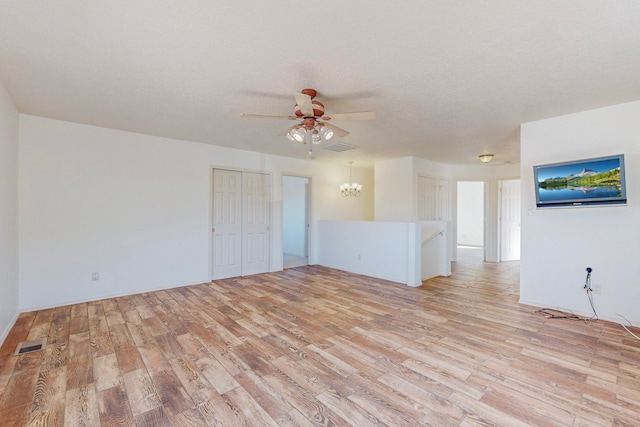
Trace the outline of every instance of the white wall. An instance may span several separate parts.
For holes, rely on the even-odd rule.
[[[416,157],[412,157],[414,177],[414,186],[417,186],[417,175],[423,176],[440,177],[450,179],[451,177],[451,166]],[[414,207],[414,211],[417,216],[417,202]]]
[[[18,222],[18,157],[19,117],[16,107],[0,81],[0,344],[3,342],[17,317],[19,304],[18,253],[19,245]]]
[[[601,318],[617,321],[622,320],[615,314],[621,314],[636,324],[640,324],[640,177],[640,101],[524,124],[521,132],[522,232],[521,275],[521,302],[538,306],[567,309],[583,315],[590,315],[591,311],[583,288],[587,267],[593,268],[592,278],[594,287],[599,286],[602,293],[594,295],[596,309]],[[535,209],[533,165],[596,157],[621,153],[625,154],[628,206],[552,209]]]
[[[438,276],[450,276],[452,273],[450,255],[452,251],[450,246],[453,239],[449,238],[452,227],[450,221],[421,221],[417,223],[421,226],[421,280],[423,281]]]
[[[380,161],[375,161],[375,193],[374,208],[376,221],[411,221],[415,219],[413,208],[415,190],[413,182],[413,158],[409,157]]]
[[[20,309],[26,310],[202,282],[210,280],[211,210],[211,168],[216,167],[272,173],[272,272],[282,268],[282,198],[281,177],[283,173],[311,176],[313,185],[311,219],[367,219],[373,216],[372,195],[349,200],[340,197],[338,187],[348,174],[348,166],[336,167],[309,160],[297,160],[216,146],[162,138],[30,116],[20,115],[19,179],[20,249]],[[354,170],[354,178],[372,187],[373,174],[370,170]],[[100,281],[91,281],[91,272],[100,272]]]
[[[322,179],[320,183],[316,183],[316,174],[312,178],[311,186],[314,197],[311,201],[311,209],[313,213],[312,221],[320,219],[335,219],[355,221],[373,221],[373,203],[376,190],[374,182],[374,171],[368,168],[352,167],[353,182],[362,183],[362,195],[358,197],[340,197],[340,185],[349,182],[349,163],[345,162],[344,166],[336,166],[324,165],[320,173]],[[303,166],[304,176],[310,176]]]
[[[307,256],[307,243],[306,239],[307,223],[307,204],[306,191],[308,178],[289,176],[283,176],[283,253],[304,257]]]
[[[420,268],[420,250],[422,231],[419,223],[405,222],[358,221],[318,221],[316,230],[318,247],[318,264],[328,267],[402,283],[415,287],[421,285]]]
[[[375,162],[375,199],[374,208],[376,221],[415,221],[418,217],[417,185],[419,176],[442,177],[450,179],[450,166],[415,157],[405,157],[396,159],[390,159]]]

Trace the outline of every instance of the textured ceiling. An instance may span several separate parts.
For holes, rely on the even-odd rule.
[[[0,79],[22,113],[130,131],[306,159],[307,149],[276,135],[292,124],[286,120],[242,119],[241,113],[289,115],[294,105],[293,93],[309,86],[316,89],[328,112],[375,111],[378,118],[373,122],[336,121],[332,123],[352,133],[342,140],[361,148],[339,153],[316,148],[318,161],[352,161],[369,164],[374,160],[412,155],[443,163],[462,164],[478,163],[477,156],[484,152],[496,153],[495,162],[519,162],[519,123],[640,99],[640,1],[563,0],[499,1],[339,1],[309,2],[293,1],[119,0],[81,2],[0,0]]]

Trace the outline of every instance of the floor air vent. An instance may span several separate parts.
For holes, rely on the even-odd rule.
[[[338,141],[339,142],[332,143],[321,147],[321,148],[332,151],[341,152],[359,148],[358,146]]]
[[[46,347],[47,338],[42,338],[32,341],[28,341],[19,343],[14,354],[15,355],[19,355],[45,349]]]

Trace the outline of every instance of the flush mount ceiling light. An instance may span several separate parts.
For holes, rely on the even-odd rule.
[[[340,192],[341,196],[346,197],[359,197],[361,194],[362,186],[361,184],[352,182],[352,161],[350,161],[350,171],[349,182],[344,184],[340,185]]]
[[[482,154],[478,156],[481,162],[486,163],[490,162],[493,159],[494,155],[492,154]]]

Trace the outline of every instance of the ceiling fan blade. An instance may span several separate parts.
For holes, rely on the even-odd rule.
[[[241,114],[242,119],[243,118],[259,118],[280,119],[286,119],[295,120],[299,119],[299,117],[291,116],[286,116],[268,115],[248,114]]]
[[[312,102],[312,98],[308,95],[300,93],[296,93],[294,94],[296,101],[297,105],[299,106],[300,110],[304,116],[308,116],[313,117],[314,115]]]
[[[335,135],[340,138],[346,137],[349,133],[349,132],[334,125],[327,123],[322,123],[326,126],[332,130],[333,130]]]
[[[362,112],[338,113],[324,115],[322,118],[324,120],[373,120],[376,118],[375,112],[366,111]]]

